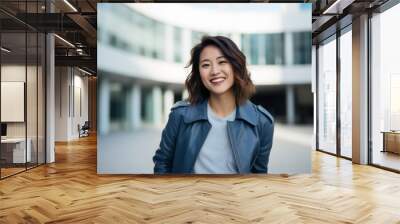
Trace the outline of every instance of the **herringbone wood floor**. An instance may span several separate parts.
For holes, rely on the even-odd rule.
[[[400,223],[400,175],[368,166],[352,165],[351,162],[318,152],[313,152],[313,174],[257,176],[218,176],[164,177],[117,175],[96,175],[96,141],[95,137],[91,137],[66,144],[56,144],[56,163],[36,168],[4,180],[0,181],[0,223],[173,223],[374,223]]]

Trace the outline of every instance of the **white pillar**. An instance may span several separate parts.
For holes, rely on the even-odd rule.
[[[172,90],[166,90],[164,94],[164,116],[163,118],[165,123],[168,119],[168,117],[171,109],[174,103],[174,94]]]
[[[128,98],[129,102],[127,104],[129,109],[128,110],[128,115],[130,123],[130,128],[134,130],[135,129],[137,129],[141,127],[141,88],[138,84],[134,84],[130,90],[130,93]]]
[[[162,92],[160,87],[156,86],[152,88],[152,102],[153,124],[157,126],[162,124]]]
[[[368,16],[364,14],[353,20],[352,27],[352,97],[353,95],[352,104],[352,162],[360,164],[368,164],[368,38],[367,40],[368,32]]]
[[[287,32],[284,34],[285,40],[284,39],[285,49],[285,64],[287,65],[291,65],[293,64],[294,56],[294,52],[293,37],[293,33],[289,32]]]
[[[98,101],[99,108],[98,112],[99,116],[99,122],[98,127],[99,125],[100,134],[103,135],[108,134],[110,125],[110,84],[108,79],[103,77],[105,76],[103,75],[99,75],[101,76],[99,80],[99,103]]]
[[[55,45],[54,34],[50,33],[46,35],[46,59],[47,63],[46,72],[46,83],[47,87],[46,96],[46,153],[46,163],[50,163],[55,162],[55,146],[54,142],[55,132]]]
[[[294,87],[293,85],[290,85],[286,86],[286,109],[287,123],[290,124],[294,124],[295,122],[295,100]]]

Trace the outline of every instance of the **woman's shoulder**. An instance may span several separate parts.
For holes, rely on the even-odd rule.
[[[170,113],[174,115],[184,115],[189,107],[191,106],[190,102],[189,102],[185,100],[180,100],[182,101],[178,101],[171,107],[171,111]]]
[[[188,101],[184,100],[181,100],[177,102],[171,107],[171,110],[175,110],[180,108],[182,109],[191,105],[190,104]]]
[[[272,124],[274,123],[274,119],[272,115],[271,115],[269,111],[262,106],[261,105],[257,105],[253,104],[257,111],[259,115],[261,122],[262,123],[263,123],[267,122]]]
[[[169,115],[169,123],[178,124],[184,117],[187,111],[187,109],[190,105],[190,103],[186,101],[178,101],[171,107]]]

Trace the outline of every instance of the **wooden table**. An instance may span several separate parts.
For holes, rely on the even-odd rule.
[[[20,163],[31,162],[31,145],[32,143],[30,138],[24,139],[26,138],[8,138],[4,139],[1,139],[2,150],[1,155],[1,159],[5,160],[6,163]],[[29,142],[28,143],[25,151],[25,141]]]
[[[383,131],[380,133],[383,133],[383,152],[390,152],[398,154],[400,154],[400,131]]]

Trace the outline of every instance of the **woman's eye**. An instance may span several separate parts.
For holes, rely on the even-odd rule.
[[[200,67],[204,68],[209,66],[209,64],[204,64]]]
[[[221,61],[218,63],[222,64],[227,63],[227,61]]]

